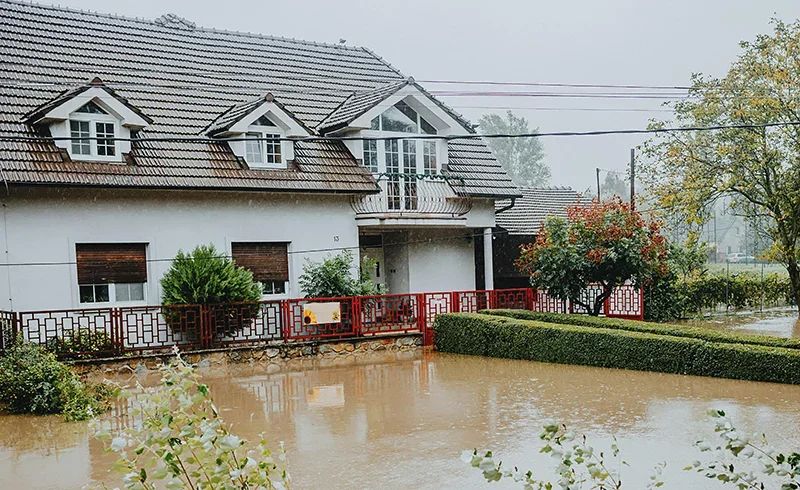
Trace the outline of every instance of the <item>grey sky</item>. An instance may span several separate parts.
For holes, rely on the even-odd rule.
[[[420,80],[473,80],[615,84],[686,85],[692,71],[722,76],[739,51],[738,42],[769,30],[769,18],[776,16],[788,22],[800,17],[800,0],[674,0],[667,2],[645,0],[521,1],[481,1],[467,0],[386,2],[382,1],[291,1],[228,0],[224,3],[199,0],[138,0],[134,2],[111,2],[107,0],[60,0],[61,5],[152,19],[170,11],[203,26],[336,43],[342,37],[351,45],[367,46],[408,75]],[[643,128],[650,117],[669,117],[669,112],[599,112],[521,109],[526,107],[569,108],[630,108],[659,109],[658,100],[582,99],[514,97],[442,98],[475,123],[487,106],[513,107],[543,131]],[[624,170],[631,148],[644,140],[636,135],[570,138],[544,138],[546,161],[552,170],[554,185],[569,185],[580,191],[594,185],[594,167]],[[427,89],[506,90],[546,90],[529,87],[487,87],[447,86],[424,83]]]

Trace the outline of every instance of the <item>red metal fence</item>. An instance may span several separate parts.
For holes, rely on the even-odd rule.
[[[432,327],[437,314],[456,312],[476,312],[486,309],[520,309],[555,313],[584,312],[576,305],[548,296],[546,290],[516,289],[418,293],[373,296],[277,300],[252,303],[170,306],[151,306],[16,312],[0,311],[0,351],[16,334],[28,341],[49,347],[61,358],[99,357],[169,350],[176,346],[183,350],[204,349],[237,345],[253,345],[327,339],[366,338],[389,334],[422,333],[426,346],[433,343]],[[623,285],[604,303],[604,315],[612,317],[643,319],[643,302],[641,290]],[[315,323],[303,314],[307,303],[338,303],[339,319],[333,323]],[[591,287],[584,295],[588,300],[600,293]]]

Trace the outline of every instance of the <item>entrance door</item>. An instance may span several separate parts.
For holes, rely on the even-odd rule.
[[[383,238],[381,234],[363,235],[359,236],[360,248],[360,253],[362,258],[366,257],[375,261],[374,267],[369,271],[371,280],[376,284],[382,285],[386,285],[386,278],[385,261],[383,247]]]
[[[382,246],[374,247],[361,248],[361,257],[367,257],[376,261],[375,266],[370,271],[370,279],[376,284],[385,285],[385,266],[384,255]]]

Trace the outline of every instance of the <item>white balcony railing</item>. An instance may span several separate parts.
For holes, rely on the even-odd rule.
[[[472,206],[472,202],[470,198],[460,191],[464,186],[461,179],[435,175],[401,174],[381,174],[376,177],[381,191],[376,194],[352,198],[352,206],[357,215],[381,215],[389,217],[437,215],[461,216],[469,212]]]

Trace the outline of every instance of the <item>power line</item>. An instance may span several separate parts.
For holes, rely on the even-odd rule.
[[[443,242],[475,238],[483,235],[483,231],[457,236],[401,241],[382,244],[386,246],[408,245],[410,244]],[[0,267],[19,267],[58,266],[77,265],[78,261],[60,261],[58,262],[29,262],[7,263],[0,263]],[[359,246],[321,248],[317,249],[297,250],[287,250],[286,255],[308,254],[330,252],[339,252],[349,250],[358,250],[364,247]],[[167,258],[145,259],[146,263],[172,262],[176,259],[174,258]],[[113,264],[127,261],[81,261],[81,264]],[[281,252],[269,252],[267,253],[260,253],[254,257],[267,257],[284,254]],[[508,230],[492,230],[492,236],[498,236],[508,234]],[[214,258],[222,258],[233,259],[233,255],[227,255],[221,254]],[[198,260],[192,257],[186,256],[187,260]],[[206,258],[201,260],[213,260],[213,258]]]
[[[422,134],[379,136],[317,136],[295,137],[255,137],[251,136],[214,138],[206,137],[178,136],[135,138],[114,137],[28,136],[4,135],[0,137],[0,141],[15,142],[38,142],[79,140],[84,141],[97,140],[108,141],[147,142],[174,142],[207,143],[255,141],[281,141],[304,142],[339,141],[387,141],[412,139],[417,140],[439,140],[448,141],[478,139],[512,139],[550,137],[567,137],[588,136],[654,134],[681,132],[714,131],[732,129],[757,129],[796,126],[800,125],[800,120],[768,123],[728,125],[672,127],[645,129],[600,130],[582,131],[541,132],[510,134],[503,133],[495,134],[426,135]]]

